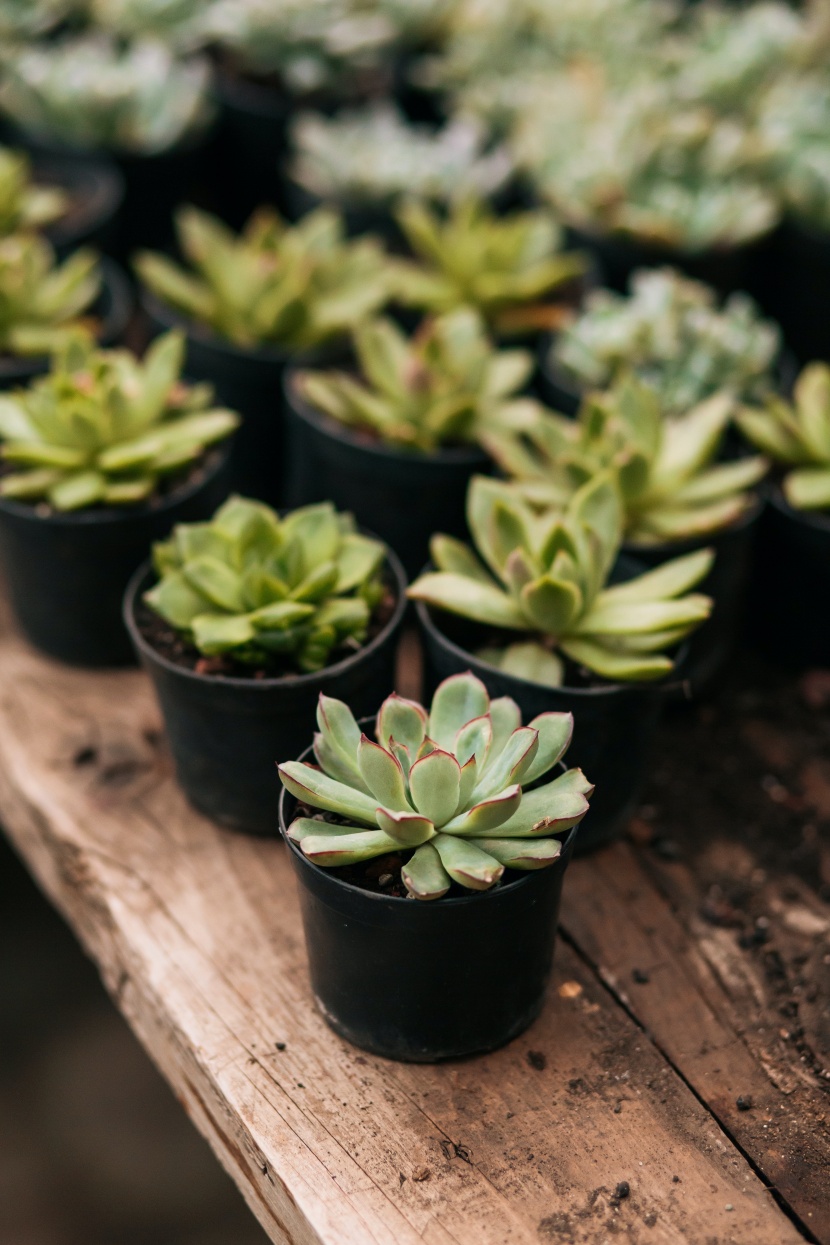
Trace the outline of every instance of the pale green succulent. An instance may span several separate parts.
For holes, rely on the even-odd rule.
[[[180,51],[190,51],[203,45],[207,38],[206,25],[211,5],[203,0],[89,0],[90,15],[96,27],[124,38],[152,36],[163,40]]]
[[[293,820],[286,833],[310,861],[325,868],[357,863],[391,853],[407,855],[400,872],[409,896],[422,900],[440,899],[454,883],[467,890],[485,891],[500,881],[506,869],[531,870],[550,866],[561,854],[559,835],[579,824],[588,810],[588,798],[594,789],[579,769],[571,769],[529,792],[522,789],[550,772],[567,750],[574,725],[571,713],[543,713],[522,727],[519,707],[508,696],[491,700],[483,683],[469,672],[445,679],[436,690],[429,709],[393,694],[385,700],[376,718],[376,742],[363,732],[346,703],[320,694],[314,749],[318,766],[291,760],[278,767],[284,787],[305,806],[339,815],[341,823],[303,814]]]
[[[733,523],[756,503],[752,489],[766,474],[769,465],[763,457],[749,457],[727,462],[716,461],[736,404],[730,393],[716,393],[675,419],[665,418],[658,395],[647,384],[625,375],[611,391],[585,395],[576,421],[538,408],[535,420],[528,419],[521,432],[493,429],[485,436],[486,447],[507,474],[517,481],[522,495],[538,508],[563,507],[573,492],[601,471],[612,469],[618,480],[624,511],[624,530],[627,541],[645,546],[675,541],[706,538]]]
[[[0,495],[24,501],[46,500],[57,510],[69,511],[99,504],[108,506],[136,504],[153,495],[161,478],[182,472],[205,456],[207,447],[230,436],[240,421],[231,411],[210,407],[210,386],[185,386],[180,379],[185,346],[181,334],[171,333],[154,341],[142,362],[126,350],[100,350],[83,334],[74,335],[54,357],[50,372],[26,388],[0,398],[0,455],[16,469],[0,477]]]
[[[607,472],[593,478],[573,495],[564,510],[539,512],[522,498],[513,485],[483,477],[474,477],[467,497],[467,519],[475,549],[446,535],[434,535],[430,551],[437,570],[424,573],[407,591],[411,598],[468,619],[501,636],[516,632],[526,637],[516,643],[498,638],[477,651],[478,658],[512,675],[550,686],[560,686],[568,675],[565,659],[605,679],[636,680],[660,678],[674,667],[669,651],[710,615],[711,598],[688,591],[703,580],[712,565],[713,551],[704,549],[673,560],[626,582],[608,584],[622,539],[622,504],[614,476]]]
[[[736,422],[746,437],[775,463],[787,469],[782,485],[785,498],[795,509],[822,510],[830,508],[830,365],[817,362],[806,366],[796,382],[792,403],[777,395],[769,395],[763,408],[742,407],[737,413]]]
[[[359,369],[357,376],[345,371],[300,371],[295,378],[298,392],[310,405],[346,426],[366,430],[385,443],[418,452],[431,453],[447,443],[475,442],[489,423],[508,423],[514,410],[524,411],[524,403],[509,401],[527,381],[534,367],[531,353],[521,350],[495,351],[476,313],[463,308],[426,322],[410,340],[392,320],[381,319],[368,322],[355,331],[354,340]]]
[[[153,295],[179,313],[241,347],[271,346],[299,353],[348,334],[361,321],[379,310],[389,297],[388,261],[381,245],[374,237],[348,241],[340,215],[322,207],[292,227],[284,223],[273,209],[263,208],[254,213],[239,236],[216,218],[191,206],[178,211],[176,221],[180,250],[190,266],[188,270],[159,253],[141,252],[135,260],[135,269]]]
[[[411,124],[393,104],[385,100],[357,110],[344,110],[331,117],[309,113],[300,115],[292,126],[292,140],[295,153],[290,168],[293,180],[315,195],[344,204],[386,205],[407,193],[444,202],[464,194],[488,195],[502,187],[512,172],[512,161],[504,146],[489,149],[483,126],[470,119],[453,119],[441,131]]]
[[[370,620],[385,591],[381,572],[386,553],[383,543],[357,533],[352,516],[338,513],[330,502],[304,507],[282,517],[262,503],[232,496],[208,522],[178,525],[169,540],[154,546],[154,565],[160,577],[158,584],[143,595],[146,603],[206,656],[226,656],[241,664],[267,668],[276,658],[305,673],[320,670],[338,653],[348,655],[365,642]]]
[[[432,211],[425,203],[410,200],[402,205],[396,216],[418,262],[399,261],[395,265],[396,294],[402,303],[436,313],[464,305],[478,311],[493,332],[505,334],[555,328],[562,322],[564,306],[556,297],[585,273],[586,260],[580,253],[562,251],[563,234],[555,218],[547,211],[519,212],[505,216],[496,214],[483,200],[467,197],[449,208],[445,218]]]
[[[758,398],[772,388],[772,370],[781,345],[781,332],[773,322],[762,319],[754,302],[744,293],[731,294],[720,307],[714,290],[669,268],[636,271],[630,279],[630,292],[626,297],[609,290],[593,290],[585,299],[583,310],[557,334],[548,359],[566,378],[581,388],[606,388],[624,372],[632,371],[658,393],[664,413],[678,415],[722,389],[746,400]]]
[[[30,233],[14,233],[0,239],[0,351],[17,355],[38,355],[50,353],[62,344],[88,313],[100,290],[101,280],[97,254],[90,250],[78,250],[62,263],[56,263],[53,249],[43,237]]]
[[[78,0],[0,0],[0,41],[4,47],[17,42],[28,40],[44,34],[79,8]]]
[[[18,230],[39,229],[57,219],[66,212],[69,205],[69,197],[57,187],[37,185],[33,180],[30,162],[25,153],[0,146],[0,237]]]
[[[177,59],[168,46],[159,39],[143,38],[124,44],[104,33],[95,31],[18,49],[4,58],[0,97],[0,111],[26,134],[47,143],[86,149],[101,149],[149,155],[168,150],[204,128],[212,115],[207,95],[210,70],[205,58]]]
[[[758,128],[769,153],[769,176],[789,212],[821,230],[830,230],[830,150],[826,139],[830,128],[830,80],[826,73],[781,75],[772,82],[759,107]]]

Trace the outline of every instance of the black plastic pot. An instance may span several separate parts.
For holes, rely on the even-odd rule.
[[[676,671],[680,685],[676,691],[685,697],[705,695],[713,690],[735,649],[741,632],[752,570],[754,548],[763,503],[757,501],[736,523],[706,539],[670,542],[654,546],[624,544],[622,552],[651,568],[702,548],[713,548],[716,556],[707,578],[694,590],[711,596],[714,602],[713,610],[708,620],[692,634],[684,647],[684,656]]]
[[[794,669],[813,667],[830,667],[830,513],[798,511],[788,505],[778,485],[768,490],[768,498],[759,527],[748,617],[748,633],[778,664]]]
[[[152,543],[165,537],[176,523],[209,518],[228,494],[228,446],[211,451],[200,477],[152,503],[123,509],[111,508],[64,513],[56,512],[39,513],[35,506],[0,497],[0,549],[14,611],[27,638],[42,651],[72,665],[99,667],[133,664],[132,646],[122,623],[121,608],[125,588],[137,565],[147,556]]]
[[[120,267],[110,259],[101,259],[102,282],[101,291],[90,312],[100,320],[101,328],[98,338],[99,344],[106,347],[118,345],[124,337],[133,309],[133,297],[130,283]],[[47,371],[49,364],[49,356],[0,356],[0,390],[24,386],[35,377]]]
[[[581,768],[596,788],[591,800],[590,809],[581,826],[577,847],[579,854],[596,848],[617,836],[637,807],[639,794],[645,777],[649,751],[669,685],[666,681],[600,685],[584,688],[568,687],[550,688],[506,673],[477,659],[473,650],[481,645],[480,630],[464,620],[431,611],[423,602],[415,603],[425,647],[425,697],[430,695],[439,682],[450,675],[470,670],[484,682],[491,697],[511,696],[520,707],[525,722],[545,711],[574,713],[574,736],[566,758],[567,765]]]
[[[560,858],[548,868],[511,876],[510,883],[470,896],[422,902],[366,892],[312,863],[286,838],[298,882],[313,994],[324,1019],[336,1032],[355,1045],[380,1056],[410,1062],[435,1062],[496,1049],[522,1033],[540,1013],[550,972],[563,880],[577,833],[575,828],[566,838]],[[297,801],[284,790],[280,802],[280,826],[284,836]]]
[[[278,202],[281,190],[280,170],[287,144],[287,126],[291,111],[291,99],[278,88],[243,77],[220,67],[215,71],[213,91],[221,112],[216,135],[214,168],[222,175],[214,178],[213,193],[226,219],[236,227],[240,227],[257,205]]]
[[[771,238],[769,248],[755,282],[758,296],[766,312],[780,323],[786,341],[801,364],[817,359],[830,360],[830,231],[822,231],[803,222],[787,219]]]
[[[319,692],[347,701],[358,716],[375,712],[393,687],[396,646],[406,606],[406,579],[398,560],[390,553],[386,562],[397,596],[395,612],[381,632],[355,654],[315,673],[282,678],[258,679],[199,674],[167,659],[150,644],[137,625],[135,612],[142,593],[154,583],[155,575],[146,564],[132,578],[124,599],[124,618],[139,659],[153,681],[162,709],[179,782],[193,807],[229,829],[257,835],[277,835],[280,786],[275,765],[294,756],[313,735]]]
[[[112,162],[104,160],[81,161],[57,157],[45,157],[33,160],[33,176],[37,184],[61,189],[70,197],[70,208],[65,214],[45,228],[44,232],[60,257],[64,257],[80,246],[92,246],[103,251],[111,250],[117,237],[119,216],[125,196],[125,183],[122,174]]]
[[[490,459],[476,446],[451,447],[430,455],[407,453],[357,435],[311,407],[298,395],[290,370],[284,378],[287,442],[285,492],[289,507],[330,499],[340,509],[353,512],[358,521],[378,533],[399,555],[409,575],[416,574],[427,558],[430,535],[436,532],[465,536],[465,496],[471,476],[489,470]]]

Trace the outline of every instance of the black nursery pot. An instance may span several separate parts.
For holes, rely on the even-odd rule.
[[[801,364],[817,359],[830,360],[830,231],[822,231],[804,222],[786,220],[772,237],[755,280],[758,296],[766,312],[780,323],[786,342]]]
[[[358,652],[318,672],[288,677],[259,679],[199,674],[167,659],[148,642],[136,622],[136,606],[156,577],[147,563],[131,579],[124,601],[124,618],[139,659],[152,679],[162,709],[178,779],[192,806],[228,829],[266,836],[278,834],[278,803],[280,787],[275,764],[296,757],[299,747],[313,735],[319,692],[346,701],[359,716],[374,712],[393,686],[396,646],[406,606],[406,579],[395,554],[387,553],[387,567],[397,598],[394,613],[383,629]]]
[[[466,534],[465,499],[470,477],[489,470],[490,458],[476,446],[447,447],[431,455],[408,453],[358,435],[313,408],[298,395],[291,371],[285,377],[287,453],[285,487],[289,507],[330,499],[340,509],[353,512],[359,522],[372,529],[396,551],[409,574],[414,576],[427,559],[430,535],[439,532],[460,537]]]
[[[110,259],[102,258],[101,263],[102,280],[101,291],[89,312],[100,321],[101,327],[98,336],[98,344],[103,347],[115,346],[121,342],[128,326],[133,307],[132,290],[129,281],[119,266]],[[48,356],[17,356],[0,354],[0,391],[26,385],[35,377],[48,371],[50,361]]]
[[[286,836],[299,887],[312,990],[323,1017],[336,1032],[356,1046],[386,1058],[410,1062],[432,1062],[486,1052],[503,1045],[523,1032],[540,1013],[551,968],[564,874],[572,853],[576,828],[569,833],[558,860],[546,868],[526,873],[506,871],[511,880],[489,891],[457,898],[423,901],[384,896],[359,889],[309,861]],[[297,801],[285,790],[280,799],[280,827],[285,837]]]
[[[92,667],[128,665],[134,660],[131,644],[121,619],[121,604],[126,586],[137,565],[146,557],[152,543],[167,536],[174,524],[209,518],[228,494],[228,446],[211,451],[202,472],[184,486],[155,501],[124,509],[114,507],[64,513],[56,511],[40,514],[35,506],[0,497],[0,548],[14,611],[27,638],[45,653],[69,664]]]
[[[519,706],[525,723],[542,712],[572,712],[574,719],[574,735],[566,757],[568,766],[581,768],[596,789],[590,800],[590,810],[581,825],[577,847],[579,853],[591,851],[617,836],[637,807],[639,794],[645,777],[649,751],[669,684],[663,681],[596,685],[588,688],[568,687],[552,688],[513,676],[479,660],[472,651],[477,645],[474,624],[442,614],[439,627],[435,616],[423,602],[415,603],[425,646],[425,686],[428,694],[447,676],[470,670],[483,681],[491,697],[510,696]]]
[[[239,227],[260,203],[279,201],[282,183],[280,170],[287,143],[287,126],[291,111],[291,99],[277,87],[252,80],[220,67],[215,71],[213,91],[220,108],[220,116],[215,138],[214,170],[223,176],[214,178],[213,194],[227,220],[235,226]]]
[[[44,157],[33,160],[33,180],[39,185],[58,188],[68,195],[70,206],[65,214],[47,226],[43,231],[61,258],[81,246],[91,246],[103,251],[112,250],[117,236],[118,218],[125,196],[125,181],[115,164],[105,160],[78,160],[56,157]]]

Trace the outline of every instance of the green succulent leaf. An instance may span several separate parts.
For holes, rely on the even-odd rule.
[[[485,716],[489,708],[489,697],[485,686],[482,681],[468,671],[445,679],[436,690],[433,698],[428,721],[428,734],[441,748],[450,748],[454,743],[460,730],[471,721]]]
[[[406,781],[399,761],[381,745],[363,735],[357,748],[357,759],[361,774],[372,795],[387,809],[398,811],[412,811],[408,798]],[[418,764],[427,764],[428,759]],[[410,784],[414,774],[410,773]],[[413,798],[417,801],[417,797],[413,791]],[[427,810],[418,809],[428,815]]]
[[[439,899],[447,893],[452,883],[452,879],[445,869],[435,848],[431,843],[426,843],[418,849],[402,868],[401,875],[408,892],[416,899],[429,900]]]
[[[452,880],[469,889],[476,890],[487,890],[499,881],[504,871],[504,866],[482,849],[451,835],[439,834],[432,842],[443,867]]]
[[[379,808],[377,812],[378,825],[388,836],[404,847],[417,847],[435,836],[434,824],[427,818],[416,813]]]
[[[457,759],[453,754],[437,748],[412,765],[409,776],[409,787],[416,810],[438,827],[449,821],[458,806],[460,790],[461,768]]]

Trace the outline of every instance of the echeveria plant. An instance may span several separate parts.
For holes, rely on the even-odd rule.
[[[351,515],[337,513],[331,502],[305,507],[281,517],[263,503],[232,496],[208,522],[178,525],[168,541],[155,545],[153,558],[160,582],[143,596],[146,603],[206,656],[224,655],[243,665],[266,667],[277,658],[304,673],[324,668],[336,650],[346,655],[364,643],[373,611],[385,595],[381,572],[386,546],[357,532]]]
[[[776,463],[787,469],[782,485],[786,500],[796,509],[821,510],[830,508],[830,366],[824,363],[812,363],[803,370],[796,383],[792,403],[776,395],[769,395],[763,408],[742,407],[736,415],[737,424],[750,441]]]
[[[488,449],[531,503],[541,508],[564,506],[572,492],[605,468],[614,470],[623,502],[625,536],[631,543],[646,545],[707,537],[738,520],[756,501],[751,490],[766,473],[768,464],[762,457],[748,457],[726,462],[716,461],[736,403],[728,393],[717,393],[675,419],[665,419],[657,393],[631,376],[623,378],[611,391],[586,395],[576,421],[538,409],[536,420],[527,420],[521,432],[491,428],[484,437]]]
[[[291,129],[295,153],[290,170],[295,181],[316,196],[345,204],[386,204],[407,193],[442,202],[466,194],[489,195],[504,185],[512,170],[512,161],[504,146],[488,150],[484,127],[470,119],[455,118],[439,131],[411,124],[390,102],[380,102],[360,110],[340,112],[331,118],[312,113],[300,114]]]
[[[85,149],[99,148],[121,152],[152,154],[167,150],[204,127],[210,116],[207,94],[210,67],[205,59],[178,60],[162,40],[142,39],[124,44],[99,31],[17,49],[4,58],[0,98],[0,109],[22,132],[46,142]]]
[[[33,181],[29,159],[24,153],[0,146],[0,236],[19,230],[39,229],[60,217],[69,207],[69,197],[58,187],[39,185]]]
[[[32,233],[15,233],[0,239],[0,351],[17,355],[34,355],[50,353],[61,345],[90,309],[100,290],[100,275],[97,255],[91,250],[78,250],[62,263],[56,263],[53,249],[44,238]]]
[[[182,336],[173,332],[155,341],[141,362],[127,350],[98,350],[86,335],[75,335],[54,358],[50,372],[25,389],[0,398],[0,454],[16,469],[0,477],[0,495],[27,501],[45,500],[58,510],[73,510],[93,505],[127,505],[143,501],[155,491],[162,477],[182,472],[205,455],[206,447],[227,437],[238,426],[238,417],[228,410],[210,407],[210,386],[185,386],[180,379],[184,348]]]
[[[579,769],[572,769],[529,792],[522,789],[550,772],[567,750],[574,726],[570,713],[543,713],[522,727],[519,707],[508,696],[491,700],[483,683],[469,672],[446,679],[435,692],[429,711],[418,703],[392,694],[381,706],[376,723],[377,742],[364,733],[345,703],[321,694],[314,748],[319,768],[296,760],[279,766],[284,787],[304,805],[338,815],[339,822],[307,815],[295,818],[287,834],[311,861],[326,868],[352,864],[390,853],[406,853],[400,874],[410,896],[431,901],[446,895],[453,882],[470,891],[488,890],[501,879],[505,869],[532,870],[552,864],[562,851],[557,836],[581,822],[593,788]]]
[[[775,323],[762,319],[754,302],[746,294],[732,293],[719,308],[716,291],[669,268],[635,271],[627,297],[608,290],[591,291],[585,300],[584,309],[561,330],[550,351],[550,362],[569,380],[581,388],[607,388],[623,373],[632,371],[658,393],[663,411],[668,415],[680,414],[721,389],[747,400],[761,396],[772,386],[771,372],[781,344],[781,334]]]
[[[179,210],[176,220],[180,250],[192,268],[186,269],[159,253],[141,252],[135,261],[136,270],[150,291],[177,312],[243,348],[271,346],[299,352],[344,335],[385,303],[390,288],[387,261],[381,245],[371,237],[348,242],[340,215],[324,208],[309,214],[297,226],[287,226],[272,209],[263,208],[254,213],[239,236],[216,218],[191,206]]]
[[[467,495],[467,518],[475,549],[443,534],[433,537],[431,551],[436,570],[424,574],[409,588],[409,596],[436,608],[464,617],[495,633],[495,639],[477,651],[480,659],[513,675],[552,687],[566,681],[566,658],[596,675],[613,680],[656,679],[673,669],[667,652],[710,615],[712,603],[709,597],[688,592],[709,572],[713,558],[711,550],[699,550],[625,582],[607,585],[621,544],[622,506],[614,478],[608,473],[595,477],[575,493],[563,512],[537,512],[508,484],[483,477],[474,477]],[[503,638],[513,632],[524,636],[516,643]]]
[[[435,313],[466,305],[478,311],[493,331],[505,334],[556,327],[562,322],[564,306],[556,297],[585,272],[586,262],[582,254],[562,251],[563,232],[549,211],[520,212],[499,216],[480,199],[467,198],[456,203],[444,218],[419,201],[407,201],[397,213],[400,225],[419,262],[398,261],[395,266],[396,295],[403,303]]]
[[[393,321],[384,319],[368,322],[356,330],[354,340],[360,374],[341,371],[302,371],[295,376],[299,394],[314,407],[347,426],[367,431],[386,443],[426,454],[445,444],[476,441],[488,423],[507,423],[516,405],[508,400],[524,385],[533,369],[533,355],[523,350],[495,351],[476,313],[461,309],[425,322],[410,340]]]

